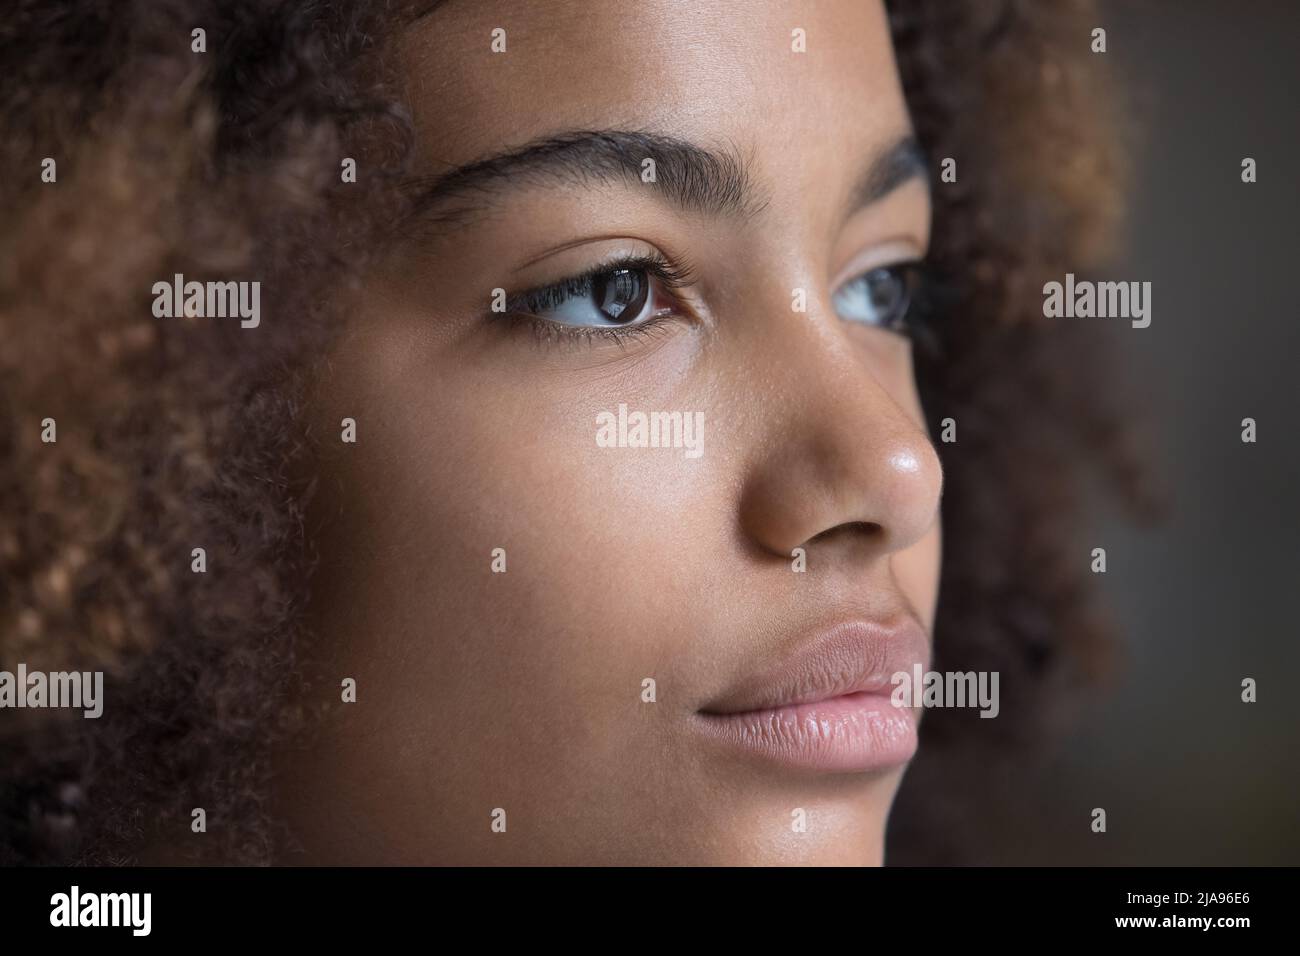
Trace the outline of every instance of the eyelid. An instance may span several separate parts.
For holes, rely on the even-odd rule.
[[[529,291],[556,284],[587,273],[616,268],[621,261],[646,259],[665,262],[677,266],[680,271],[694,273],[687,258],[676,250],[668,249],[661,243],[639,238],[623,233],[599,236],[590,236],[551,247],[541,254],[534,255],[510,271],[509,280],[502,285],[520,284],[515,277],[526,272],[537,274],[541,272],[550,273],[549,281],[530,283]],[[560,267],[552,266],[543,270],[535,267],[550,260],[559,260],[566,264]]]
[[[858,254],[836,273],[829,287],[832,293],[848,282],[858,278],[876,269],[923,262],[927,254],[915,241],[908,239],[896,239],[873,245],[870,249]]]

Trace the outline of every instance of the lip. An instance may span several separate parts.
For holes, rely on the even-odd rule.
[[[913,710],[893,706],[891,676],[929,658],[925,632],[914,617],[901,615],[888,622],[847,620],[813,632],[800,642],[795,652],[769,667],[758,670],[695,714],[699,730],[726,748],[792,769],[842,773],[878,771],[902,766],[914,755],[917,744],[917,722]]]

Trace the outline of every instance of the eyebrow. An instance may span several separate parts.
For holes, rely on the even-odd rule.
[[[472,220],[504,192],[526,186],[607,184],[621,182],[642,182],[648,160],[653,160],[654,180],[647,183],[659,196],[682,210],[710,216],[754,219],[767,204],[768,199],[753,177],[751,162],[733,146],[712,150],[675,137],[643,131],[607,129],[570,131],[554,135],[435,174],[408,180],[401,185],[410,199],[409,216],[431,224],[449,226]],[[850,194],[846,215],[874,203],[912,179],[927,179],[928,164],[919,143],[908,133],[872,157]]]

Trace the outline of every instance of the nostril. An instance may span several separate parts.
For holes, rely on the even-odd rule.
[[[809,543],[822,543],[842,537],[849,536],[858,537],[863,536],[872,537],[879,536],[882,531],[881,526],[876,522],[854,521],[840,524],[825,530],[809,539]]]

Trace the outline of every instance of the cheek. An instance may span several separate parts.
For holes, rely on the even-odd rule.
[[[635,743],[610,715],[635,714],[644,677],[671,678],[664,668],[695,635],[688,616],[699,595],[678,593],[703,578],[691,565],[706,549],[690,546],[718,493],[706,488],[708,459],[689,459],[678,449],[605,448],[597,443],[597,413],[609,404],[574,393],[552,394],[540,380],[525,389],[499,371],[437,367],[427,375],[385,364],[339,374],[340,383],[359,376],[358,444],[334,456],[320,510],[335,516],[321,554],[345,556],[346,589],[332,587],[323,604],[346,604],[351,624],[335,638],[394,701],[389,718],[441,750],[433,763],[463,762],[465,753],[496,752],[516,768],[534,763],[576,771],[575,778],[618,765]],[[655,395],[623,393],[634,407],[658,408]]]

